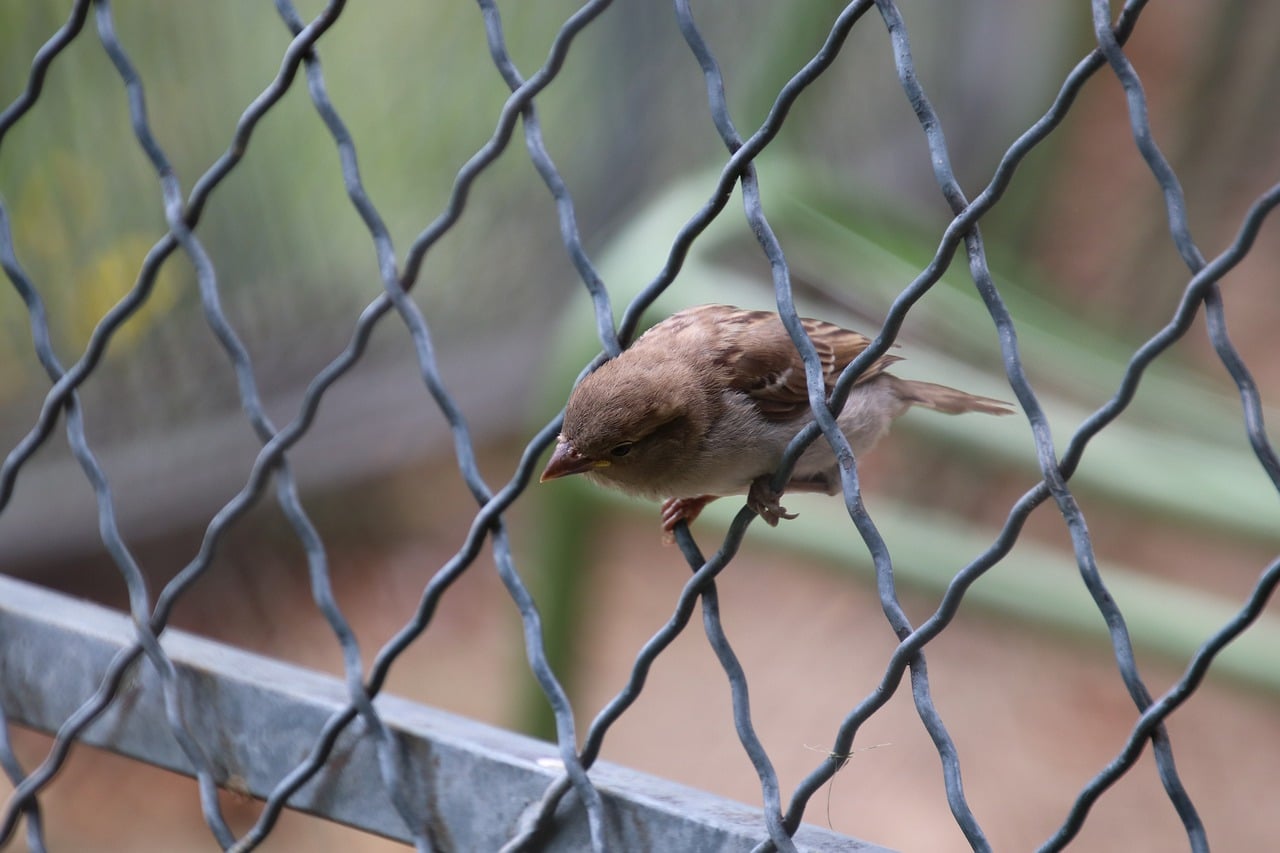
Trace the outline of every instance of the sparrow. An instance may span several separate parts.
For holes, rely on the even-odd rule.
[[[595,483],[651,499],[662,499],[662,527],[668,537],[680,522],[692,522],[709,502],[721,496],[747,494],[747,505],[771,526],[795,516],[778,503],[784,491],[836,494],[842,489],[838,466],[830,445],[820,437],[801,454],[783,491],[772,489],[771,480],[791,439],[812,420],[804,363],[777,313],[710,303],[681,311],[653,326],[628,349],[584,378],[571,393],[554,451],[540,478],[542,482],[580,473]],[[972,411],[1004,416],[1013,412],[1009,404],[934,383],[902,379],[886,372],[901,357],[887,354],[873,361],[858,377],[836,421],[857,458],[871,450],[897,417],[914,405],[953,415]],[[818,319],[800,320],[818,354],[828,396],[843,369],[872,343],[864,335]]]

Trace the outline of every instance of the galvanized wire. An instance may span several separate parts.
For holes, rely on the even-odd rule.
[[[1021,366],[1012,317],[993,283],[979,232],[976,227],[966,237],[971,274],[997,326],[1014,390],[1031,420],[1041,470],[1069,530],[1082,578],[1109,628],[1115,656],[1125,684],[1140,712],[1151,704],[1151,697],[1140,677],[1123,615],[1108,591],[1099,572],[1085,517],[1061,474],[1047,419]],[[943,193],[957,214],[968,204],[949,167],[949,159],[936,116],[918,83],[903,70],[908,66],[909,50],[904,23],[891,2],[882,2],[880,8],[893,37],[902,82],[924,128],[938,130],[928,134],[932,158]],[[1154,731],[1152,741],[1161,779],[1195,849],[1205,847],[1204,828],[1177,773],[1167,732],[1161,727]],[[1108,19],[1104,25],[1114,44]]]
[[[397,274],[391,239],[360,182],[353,145],[325,92],[317,57],[307,57],[307,71],[312,99],[338,144],[349,195],[369,229],[377,247],[385,293],[361,315],[368,323],[356,333],[365,339],[389,301],[401,315],[413,340],[423,380],[452,427],[460,470],[482,509],[462,550],[427,585],[416,615],[377,655],[367,687],[370,697],[379,691],[394,660],[427,627],[440,596],[473,561],[485,534],[492,534],[494,554],[501,578],[519,609],[525,629],[525,644],[532,670],[554,711],[563,762],[587,810],[593,849],[605,849],[604,807],[578,758],[573,717],[568,699],[547,662],[536,605],[514,567],[509,541],[499,515],[518,492],[509,485],[495,497],[479,475],[467,424],[444,386],[436,366],[429,330],[418,306],[407,296],[427,251],[459,219],[472,181],[500,154],[510,140],[515,122],[535,94],[550,82],[561,65],[574,35],[608,6],[607,2],[589,3],[568,21],[553,45],[548,61],[530,82],[515,84],[491,140],[460,170],[446,210],[413,242],[403,274]],[[236,847],[249,850],[264,838],[290,797],[322,767],[342,730],[355,718],[350,705],[330,719],[312,754],[276,787],[256,825]],[[289,28],[298,33],[301,22],[288,0],[282,0],[276,5]],[[486,10],[486,27],[492,43],[501,44],[500,21]],[[536,455],[526,453],[519,488],[528,483]],[[389,792],[402,787],[397,774],[383,774]],[[354,361],[343,356],[329,368],[342,372]],[[433,846],[420,838],[419,847]]]
[[[0,198],[0,265],[26,305],[36,356],[56,383],[63,371],[51,347],[44,304],[16,257],[6,206]],[[74,4],[66,23],[35,53],[26,88],[10,106],[0,112],[0,142],[11,127],[36,104],[48,70],[54,60],[77,36],[87,19],[89,7],[87,0]],[[39,853],[46,849],[43,817],[38,799],[32,795],[8,807],[6,818],[13,821],[25,818],[27,847]],[[0,707],[0,764],[16,790],[31,778],[18,760],[9,737],[10,723],[4,710]],[[7,484],[0,478],[0,509],[6,504],[12,491],[12,478]],[[82,435],[78,401],[73,397],[76,438]],[[69,426],[73,417],[69,408]],[[6,835],[11,835],[13,830],[8,828]]]
[[[544,64],[526,80],[511,60],[495,0],[478,0],[492,60],[511,92],[489,140],[460,168],[445,209],[417,235],[400,266],[387,228],[362,183],[355,145],[327,92],[316,45],[342,14],[345,3],[335,0],[307,24],[288,0],[276,0],[277,11],[293,37],[278,74],[242,115],[227,150],[194,185],[185,201],[172,167],[148,126],[142,82],[116,34],[108,0],[94,0],[98,36],[125,87],[134,135],[157,175],[168,229],[147,255],[132,290],[98,323],[81,358],[65,369],[53,353],[43,302],[15,253],[7,209],[0,199],[0,264],[26,306],[36,354],[52,383],[35,424],[0,465],[0,513],[9,502],[18,475],[65,412],[67,439],[95,497],[103,546],[122,575],[137,639],[107,666],[96,693],[63,723],[44,761],[28,774],[17,760],[0,710],[0,764],[16,788],[0,823],[0,844],[8,841],[24,818],[29,848],[45,849],[39,795],[59,771],[76,739],[118,699],[128,670],[144,660],[160,674],[169,728],[199,783],[202,812],[221,847],[248,851],[264,841],[293,795],[327,765],[341,734],[358,719],[376,744],[382,784],[418,850],[438,849],[448,835],[416,798],[398,746],[373,704],[397,658],[427,629],[448,588],[472,566],[486,540],[522,624],[528,664],[554,714],[564,773],[529,808],[504,850],[533,849],[555,836],[557,805],[571,789],[585,811],[592,850],[610,849],[609,815],[589,774],[610,728],[637,700],[651,667],[702,606],[704,631],[727,677],[738,735],[761,783],[763,850],[795,850],[794,835],[811,797],[843,764],[861,725],[887,702],[909,672],[916,712],[938,751],[951,815],[974,850],[989,850],[989,843],[964,795],[960,755],[932,699],[923,649],[950,625],[969,587],[1013,547],[1031,510],[1052,497],[1065,519],[1083,582],[1108,627],[1117,668],[1140,714],[1122,751],[1086,785],[1043,850],[1060,850],[1077,834],[1093,804],[1152,745],[1160,780],[1194,850],[1208,849],[1205,829],[1177,773],[1164,721],[1194,693],[1217,654],[1255,620],[1280,584],[1280,560],[1267,567],[1239,612],[1204,643],[1179,681],[1157,700],[1138,671],[1121,610],[1110,597],[1097,567],[1086,520],[1067,485],[1090,441],[1128,406],[1147,367],[1187,331],[1203,305],[1210,341],[1240,395],[1246,434],[1260,464],[1280,493],[1280,460],[1265,434],[1259,390],[1227,333],[1219,280],[1247,254],[1265,218],[1280,204],[1280,185],[1258,198],[1229,249],[1207,263],[1191,237],[1178,179],[1153,139],[1140,80],[1122,49],[1146,3],[1128,2],[1113,23],[1106,0],[1092,2],[1096,48],[1070,72],[1050,109],[1009,148],[983,191],[970,202],[955,178],[941,124],[916,76],[906,24],[892,0],[857,0],[838,14],[820,51],[783,86],[761,127],[743,140],[730,117],[720,66],[695,22],[688,0],[674,0],[676,21],[706,83],[710,116],[730,154],[710,199],[677,232],[662,268],[614,324],[610,294],[582,245],[573,200],[544,143],[534,98],[554,81],[576,36],[610,6],[609,0],[588,1],[560,28]],[[721,625],[715,578],[732,560],[754,515],[744,507],[716,551],[707,559],[683,524],[676,539],[692,570],[667,623],[638,651],[627,683],[590,723],[580,746],[569,700],[548,662],[537,607],[513,559],[503,515],[531,481],[539,457],[556,437],[558,417],[529,442],[510,481],[494,492],[479,475],[469,427],[439,373],[429,324],[409,292],[419,281],[429,250],[460,220],[475,179],[507,149],[519,120],[528,156],[553,197],[565,248],[591,300],[602,351],[583,372],[614,356],[634,337],[641,314],[675,279],[693,242],[726,207],[735,183],[742,187],[746,219],[770,264],[778,309],[803,360],[814,423],[795,438],[774,481],[781,487],[804,447],[821,436],[837,454],[846,508],[873,559],[883,612],[899,640],[877,688],[850,711],[835,734],[829,755],[797,786],[784,813],[777,775],[751,721],[748,678]],[[1058,126],[1087,80],[1109,66],[1126,93],[1136,146],[1165,197],[1170,236],[1192,276],[1170,323],[1135,352],[1113,397],[1080,425],[1060,456],[1019,354],[1015,323],[992,278],[977,222],[998,202],[1027,153]],[[993,544],[955,575],[935,612],[914,628],[898,603],[891,555],[862,503],[855,458],[834,420],[859,374],[891,346],[910,308],[940,279],[963,241],[973,283],[990,312],[1011,387],[1031,425],[1042,479],[1015,503]],[[848,366],[828,400],[816,354],[797,317],[785,253],[764,214],[753,160],[778,135],[794,102],[835,62],[849,33],[874,4],[886,27],[902,88],[922,127],[938,185],[953,214],[932,261],[896,299],[872,345]],[[286,455],[311,426],[324,394],[360,360],[376,325],[394,308],[413,344],[422,383],[451,427],[459,470],[479,506],[463,545],[426,583],[416,612],[364,671],[359,645],[333,594],[324,544],[302,505]],[[347,702],[322,728],[309,755],[277,783],[255,825],[237,839],[217,803],[218,764],[183,721],[180,679],[159,641],[175,604],[209,567],[225,532],[267,492],[274,477],[276,500],[306,553],[312,595],[342,651]],[[302,66],[308,92],[336,147],[343,186],[373,241],[383,292],[361,312],[346,348],[313,379],[292,422],[278,430],[263,409],[252,362],[221,306],[215,268],[195,233],[205,201],[244,156],[257,123],[291,87]],[[115,332],[148,300],[162,263],[179,249],[194,267],[206,323],[235,372],[242,407],[262,445],[243,489],[211,519],[198,553],[150,602],[140,569],[116,525],[110,485],[87,439],[78,389],[91,376]],[[84,28],[91,2],[78,0],[65,23],[36,54],[25,91],[0,114],[0,140],[37,103],[46,72]]]
[[[964,236],[971,275],[996,325],[1012,388],[1030,421],[1041,472],[1066,523],[1082,578],[1109,628],[1114,651],[1123,681],[1141,712],[1152,700],[1138,673],[1131,642],[1123,615],[1110,595],[1099,572],[1085,517],[1060,472],[1049,424],[1023,369],[1013,320],[992,279],[980,233],[976,225]],[[926,136],[936,179],[953,213],[962,214],[968,202],[953,173],[941,124],[915,74],[905,24],[892,0],[876,0],[890,36],[900,81]],[[1204,829],[1174,768],[1172,748],[1162,727],[1153,736],[1156,759],[1169,796],[1181,816],[1194,847],[1203,846]],[[977,827],[962,797],[951,797],[952,810],[975,849],[986,849],[989,845],[971,832]],[[940,750],[945,764],[956,759]],[[1104,24],[1110,36],[1110,20]],[[958,761],[952,771],[958,776]]]
[[[824,44],[810,61],[783,87],[760,128],[734,150],[707,202],[678,230],[663,268],[628,306],[619,324],[619,340],[628,341],[633,337],[641,315],[674,280],[693,242],[727,206],[733,186],[744,176],[752,161],[776,136],[795,101],[832,65],[851,29],[870,6],[870,2],[854,2],[838,16]],[[686,582],[670,620],[646,642],[636,657],[627,683],[600,711],[588,729],[580,754],[588,768],[598,755],[608,730],[638,698],[652,664],[688,624],[698,599],[734,555],[754,514],[744,508],[733,522],[720,549],[711,558],[700,563],[691,557],[695,575]],[[541,839],[568,784],[563,777],[548,787],[539,803],[531,808],[519,833],[503,848],[505,852],[532,849]],[[767,756],[755,749],[749,719],[741,712],[745,704],[738,700],[734,718],[741,738],[761,778],[762,791],[767,801],[771,794]],[[687,558],[696,553],[686,526],[677,528],[677,537]],[[799,450],[783,466],[788,471]],[[585,369],[591,370],[601,361],[599,357]],[[746,691],[731,679],[732,689]],[[773,821],[766,804],[766,823]],[[543,451],[550,442],[550,438],[537,449]]]

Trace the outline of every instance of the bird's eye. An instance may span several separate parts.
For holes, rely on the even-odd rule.
[[[629,454],[633,446],[633,442],[624,442],[614,447],[611,451],[611,455],[617,458],[625,457]]]

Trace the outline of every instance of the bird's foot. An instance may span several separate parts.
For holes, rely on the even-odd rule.
[[[758,478],[752,482],[747,499],[747,507],[757,513],[769,526],[776,526],[780,520],[797,518],[797,514],[788,512],[779,503],[782,493],[771,486],[771,475],[766,475]]]
[[[682,521],[690,524],[694,521],[709,502],[717,498],[713,495],[703,495],[698,497],[682,498],[670,498],[662,504],[661,511],[662,529],[664,533],[664,542],[670,544],[674,542],[674,527]]]

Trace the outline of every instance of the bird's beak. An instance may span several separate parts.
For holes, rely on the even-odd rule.
[[[577,451],[569,441],[561,438],[540,478],[542,482],[609,466],[609,460],[595,460],[584,457]]]

